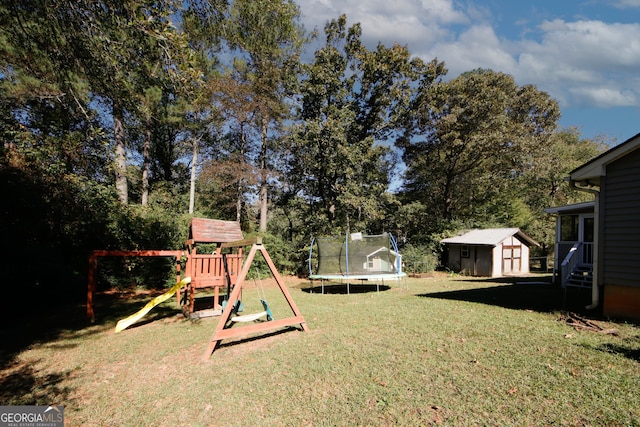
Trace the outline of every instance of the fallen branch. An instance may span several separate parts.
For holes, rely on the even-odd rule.
[[[578,315],[574,313],[564,312],[560,319],[561,320],[572,327],[577,330],[587,330],[604,334],[612,335],[617,336],[619,332],[618,329],[613,328],[605,329],[595,322]]]

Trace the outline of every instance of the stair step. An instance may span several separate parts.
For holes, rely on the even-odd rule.
[[[593,266],[588,264],[580,264],[576,266],[567,279],[566,285],[574,287],[591,288],[593,280]]]
[[[573,287],[587,288],[591,288],[593,283],[584,281],[578,281],[570,280],[566,282],[566,286]]]
[[[593,280],[583,280],[569,279],[568,282],[574,284],[586,285],[587,284],[591,285],[593,282]]]

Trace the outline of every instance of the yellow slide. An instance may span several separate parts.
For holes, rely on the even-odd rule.
[[[140,310],[134,314],[126,318],[119,320],[115,328],[115,334],[125,329],[139,320],[143,317],[154,307],[167,300],[174,295],[177,291],[191,282],[191,277],[186,277],[177,283],[166,292],[163,294],[156,297],[148,303]]]

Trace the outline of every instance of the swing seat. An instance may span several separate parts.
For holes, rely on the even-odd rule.
[[[244,310],[244,303],[239,300],[237,300],[233,309],[233,312],[236,313],[243,312]],[[222,310],[224,310],[227,304],[228,300],[226,299],[224,299],[221,304]]]
[[[270,309],[265,299],[259,299],[263,306],[264,311],[255,313],[238,316],[231,317],[231,322],[250,322],[255,321],[265,316],[267,321],[272,321],[273,317]]]

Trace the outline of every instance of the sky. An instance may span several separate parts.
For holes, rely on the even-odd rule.
[[[486,68],[512,75],[518,85],[532,84],[558,101],[562,112],[560,127],[576,127],[583,138],[601,139],[612,145],[621,143],[640,132],[640,0],[422,0],[298,0],[306,30],[318,29],[321,34],[326,22],[346,13],[349,26],[359,21],[362,28],[362,40],[368,48],[374,49],[379,42],[390,47],[394,43],[407,46],[412,54],[428,61],[434,58],[444,61],[449,72],[446,79],[454,78],[463,72],[479,68]]]

